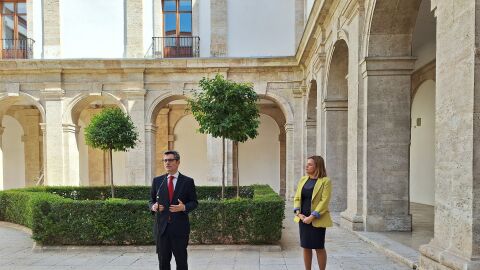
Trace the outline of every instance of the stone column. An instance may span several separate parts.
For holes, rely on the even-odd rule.
[[[73,124],[63,124],[63,138],[65,153],[65,161],[64,174],[65,184],[71,186],[77,186],[81,185],[80,180],[80,158],[77,141],[77,136],[80,129],[79,127]]]
[[[311,156],[316,154],[316,131],[317,127],[316,120],[306,120],[304,129],[306,134],[306,157]]]
[[[286,144],[287,148],[286,153],[287,156],[286,161],[286,177],[287,181],[286,188],[286,198],[291,199],[295,194],[296,188],[299,180],[304,173],[302,164],[304,163],[305,157],[302,151],[304,122],[303,117],[304,113],[304,104],[303,100],[306,92],[304,86],[293,90],[294,123],[286,123],[285,127],[286,137]]]
[[[145,98],[146,90],[134,87],[124,91],[127,97],[125,103],[128,113],[137,129],[139,141],[134,149],[130,149],[126,154],[126,163],[127,183],[130,185],[143,185],[150,182],[152,180],[146,178],[146,172],[145,159],[146,155],[145,146]]]
[[[66,185],[63,172],[65,167],[63,155],[64,151],[63,147],[63,139],[62,118],[63,112],[62,99],[65,91],[61,88],[59,83],[54,83],[52,84],[46,84],[45,89],[41,91],[45,105],[45,109],[46,119],[44,128],[45,156],[45,185]]]
[[[3,157],[3,145],[2,141],[3,137],[3,133],[6,127],[0,126],[0,191],[3,190],[4,190],[4,181],[3,176],[4,178]],[[1,125],[1,121],[0,123]]]
[[[480,51],[478,46],[480,39],[480,3],[476,1],[436,1],[437,7],[437,54],[436,107],[436,125],[435,136],[436,140],[435,181],[435,226],[434,237],[430,243],[420,247],[420,269],[427,270],[442,269],[467,270],[480,269],[480,132],[480,84]]]
[[[363,151],[365,156],[363,165],[364,179],[364,211],[363,216],[366,231],[410,231],[412,222],[409,210],[409,155],[410,133],[410,100],[411,74],[416,59],[408,57],[368,57],[361,63],[365,92],[365,105],[363,113],[364,121],[363,131],[364,139]]]
[[[43,39],[43,58],[49,59],[61,57],[61,50],[60,27],[60,13],[59,4],[60,0],[43,0]]]
[[[286,135],[285,130],[280,130],[279,138],[280,146],[280,186],[279,195],[285,198],[286,198],[286,147]]]
[[[325,99],[322,104],[325,116],[325,159],[327,174],[332,181],[334,187],[332,190],[332,195],[330,203],[330,211],[338,212],[346,209],[347,205],[347,128],[348,106],[348,100],[331,100]]]
[[[299,46],[298,45],[302,37],[304,29],[306,23],[305,12],[306,0],[295,0],[295,48]]]
[[[40,164],[41,157],[40,134],[40,130],[38,125],[40,116],[37,109],[22,109],[18,111],[17,110],[16,114],[24,129],[24,134],[23,139],[24,143],[25,171],[26,186],[34,186],[41,170],[41,162]]]
[[[211,14],[211,32],[210,53],[212,57],[224,57],[228,55],[228,13],[227,0],[210,0]]]
[[[209,161],[210,166],[209,171],[209,175],[207,180],[209,185],[221,185],[222,181],[222,138],[215,138],[208,134],[207,137],[207,157]],[[224,165],[225,179],[225,186],[232,185],[233,177],[233,143],[226,139],[225,142],[225,161]]]
[[[155,138],[157,130],[157,126],[150,124],[145,124],[145,148],[146,156],[145,160],[146,174],[146,185],[150,185],[152,180],[156,176],[156,172],[155,172],[157,164],[156,163],[156,138]]]
[[[162,28],[163,30],[163,25],[162,6],[162,0],[153,0],[153,24],[154,24],[153,28],[153,32],[155,37],[162,37],[163,35]]]
[[[124,57],[129,58],[144,58],[143,43],[143,0],[125,0],[125,14],[124,18],[125,22],[125,46]]]

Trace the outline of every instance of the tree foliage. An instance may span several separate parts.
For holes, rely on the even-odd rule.
[[[87,145],[106,151],[109,150],[126,152],[129,149],[134,148],[138,140],[138,134],[130,117],[124,113],[120,108],[106,108],[92,118],[90,123],[85,129],[85,138]]]
[[[90,123],[85,129],[85,136],[86,144],[94,148],[100,149],[109,153],[110,167],[111,191],[112,198],[114,198],[112,151],[121,151],[125,152],[129,149],[134,148],[138,141],[138,134],[130,117],[118,108],[106,108],[92,118]]]
[[[195,92],[193,98],[188,100],[189,106],[195,119],[200,124],[199,132],[206,134],[210,134],[214,137],[219,138],[224,138],[240,142],[245,142],[250,138],[254,138],[258,135],[259,117],[259,111],[256,102],[258,98],[251,83],[239,83],[224,79],[223,75],[217,74],[213,79],[205,78],[201,79],[199,84],[203,91]]]
[[[250,138],[254,138],[258,135],[259,117],[259,111],[256,103],[258,98],[251,83],[240,83],[227,80],[221,75],[217,74],[213,79],[203,78],[200,80],[199,84],[203,91],[195,92],[192,98],[188,100],[189,107],[194,117],[199,124],[199,132],[206,134],[210,134],[216,138],[222,138],[222,198],[224,197],[225,179],[225,174],[224,170],[225,164],[225,139],[229,139],[237,143],[246,141]],[[237,183],[237,196],[239,196],[239,183]],[[237,152],[237,162],[238,160],[238,150]]]

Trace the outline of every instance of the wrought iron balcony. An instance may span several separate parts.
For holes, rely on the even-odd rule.
[[[180,58],[199,57],[199,46],[200,38],[197,36],[181,36],[179,37],[153,37],[152,52],[153,58]]]
[[[1,59],[28,59],[33,58],[33,46],[35,41],[29,37],[24,39],[0,39],[1,43]]]

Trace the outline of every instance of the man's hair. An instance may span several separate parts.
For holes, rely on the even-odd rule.
[[[174,159],[179,160],[180,160],[180,155],[177,151],[171,150],[169,150],[165,152],[164,151],[163,155],[174,155]]]

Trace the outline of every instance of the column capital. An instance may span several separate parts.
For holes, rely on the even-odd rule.
[[[156,133],[157,129],[157,126],[152,124],[146,124],[145,127],[145,131],[148,133]]]
[[[313,119],[307,119],[305,122],[305,127],[308,128],[315,128],[317,125],[317,121]]]
[[[45,83],[44,85],[44,89],[40,90],[41,94],[45,100],[53,101],[56,100],[61,100],[64,96],[65,92],[62,88],[60,83]]]
[[[294,126],[294,124],[292,123],[287,123],[283,126],[285,127],[285,132],[293,132]]]
[[[324,111],[347,111],[348,109],[348,100],[342,99],[324,99],[322,102],[322,107]]]
[[[62,124],[62,126],[63,132],[68,133],[73,133],[77,134],[80,130],[79,126],[72,124]]]
[[[305,96],[307,91],[307,87],[304,85],[302,85],[298,87],[292,89],[293,97],[296,98],[301,98]]]
[[[415,63],[416,59],[415,57],[366,57],[361,61],[360,65],[363,77],[372,76],[410,76],[414,68]]]

